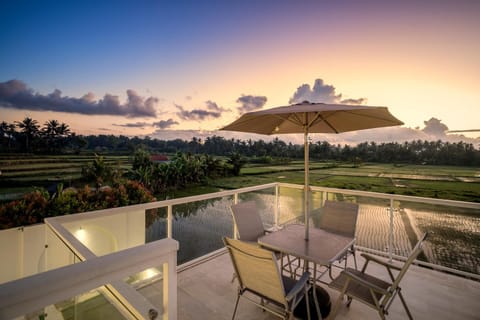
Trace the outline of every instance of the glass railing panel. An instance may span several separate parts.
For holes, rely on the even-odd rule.
[[[320,227],[320,217],[323,204],[325,200],[344,202],[357,203],[359,206],[356,228],[356,245],[382,252],[388,253],[390,244],[390,232],[393,230],[394,239],[393,244],[393,253],[400,251],[396,244],[405,242],[406,237],[402,223],[402,218],[398,214],[398,210],[394,210],[392,220],[390,216],[390,200],[386,199],[377,199],[377,198],[352,195],[336,192],[312,191],[311,196],[311,226],[316,227]]]
[[[124,280],[131,286],[149,302],[154,308],[154,309],[159,315],[163,314],[163,303],[165,294],[163,289],[164,281],[164,265],[160,265],[158,266],[149,268],[131,276]],[[157,319],[163,318],[159,316]]]
[[[304,190],[290,187],[281,186],[279,189],[279,224],[282,225],[286,223],[299,222],[303,222],[304,213],[303,208],[304,204],[303,203]]]
[[[102,292],[103,289],[99,288],[83,294],[75,296],[45,307],[37,311],[16,318],[16,319],[29,320],[62,320],[66,319],[73,320],[88,320],[119,319],[130,319],[124,316],[129,313],[120,304],[114,305]]]
[[[430,232],[424,249],[424,253],[418,258],[427,262],[475,274],[480,274],[480,210],[443,205],[438,205],[415,202],[401,201],[399,204],[399,209],[404,218],[406,231],[413,246],[421,234],[425,232]]]
[[[244,193],[238,195],[238,201],[255,201],[261,217],[262,221],[266,227],[272,227],[275,223],[275,209],[276,203],[275,192],[275,188],[266,188],[266,189]]]
[[[224,247],[222,240],[223,236],[233,237],[233,222],[231,214],[230,207],[234,202],[234,195],[231,196],[221,197],[173,205],[172,208],[173,219],[172,224],[172,235],[174,239],[180,242],[180,249],[178,253],[178,263],[179,265],[207,254]],[[274,214],[275,208],[275,187],[238,194],[238,201],[247,201],[252,200],[256,202],[260,212],[263,221],[266,226],[273,226],[275,222]],[[167,237],[167,207],[147,212],[146,223],[147,223],[146,234],[146,242],[154,241],[163,238]]]
[[[146,211],[145,228],[146,228],[145,233],[145,243],[146,243],[162,239],[167,238],[167,221],[168,207],[162,207],[161,208],[151,209]]]
[[[399,254],[403,252],[404,244],[409,242],[404,230],[402,217],[394,206],[399,205],[394,202],[393,217],[390,213],[390,200],[386,199],[381,199],[370,197],[344,195],[341,199],[359,204],[359,213],[357,218],[356,235],[356,245],[362,247],[382,252],[386,254],[390,252],[390,245],[392,254]],[[390,238],[391,231],[394,238]],[[394,242],[390,243],[391,239]]]
[[[179,241],[180,247],[177,257],[178,261],[178,265],[202,256],[223,247],[222,236],[232,236],[233,225],[229,207],[232,203],[232,197],[223,197],[186,203],[173,206],[173,220],[172,231],[173,239]]]

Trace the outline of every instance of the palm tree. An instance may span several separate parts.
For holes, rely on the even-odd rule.
[[[20,122],[16,122],[17,127],[21,129],[21,131],[25,136],[25,142],[26,150],[30,152],[30,142],[38,135],[39,131],[39,126],[37,121],[29,117],[25,117],[25,119],[24,120]]]
[[[242,167],[246,162],[246,160],[237,152],[233,152],[230,156],[227,161],[232,167],[232,172],[234,176],[238,176],[240,175],[240,171]]]
[[[47,146],[47,150],[53,153],[55,153],[56,146],[58,133],[59,122],[56,120],[50,120],[46,122],[45,123],[41,133],[45,137]]]
[[[68,125],[64,123],[61,123],[57,120],[50,120],[45,122],[43,130],[42,128],[42,133],[46,139],[48,147],[53,154],[57,151],[57,147],[62,145],[62,140],[70,136],[70,130]]]
[[[11,147],[11,144],[12,140],[15,140],[16,131],[15,128],[15,124],[11,123],[7,125],[7,129],[6,133],[8,138],[8,148],[10,151]]]
[[[61,137],[66,137],[70,136],[71,132],[71,131],[68,125],[64,123],[61,123],[58,128],[57,131],[58,135]]]
[[[8,123],[4,121],[3,120],[0,124],[0,141],[2,142],[2,146],[5,139],[6,140],[7,137]]]
[[[82,176],[85,180],[94,182],[98,192],[100,187],[102,187],[105,183],[110,182],[114,179],[115,174],[114,170],[111,166],[107,164],[103,156],[99,156],[95,154],[95,158],[92,163],[88,164],[87,166],[82,168]]]
[[[46,136],[54,137],[56,136],[58,131],[59,123],[57,120],[50,120],[44,123],[45,127],[43,130],[44,134],[48,135]]]

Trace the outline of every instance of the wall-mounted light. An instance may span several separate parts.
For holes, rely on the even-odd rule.
[[[75,236],[79,241],[84,242],[82,241],[86,240],[86,232],[82,227],[81,225],[78,230],[75,232]]]

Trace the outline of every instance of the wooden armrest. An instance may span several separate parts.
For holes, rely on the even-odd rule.
[[[363,253],[360,255],[366,259],[366,264],[368,261],[372,261],[381,265],[385,266],[385,267],[400,271],[401,269],[401,267],[399,267],[382,259],[380,259],[378,258],[365,253]]]

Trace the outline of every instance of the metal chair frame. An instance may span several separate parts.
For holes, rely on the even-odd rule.
[[[401,268],[393,264],[383,260],[364,253],[362,255],[366,260],[361,271],[349,268],[341,272],[339,276],[330,283],[330,287],[340,291],[340,295],[335,305],[332,315],[333,319],[342,301],[344,296],[347,296],[347,307],[349,307],[353,298],[377,310],[382,320],[386,316],[395,296],[399,296],[408,316],[409,320],[413,318],[401,291],[400,282],[410,266],[420,253],[424,242],[428,234],[424,233]],[[366,273],[366,269],[370,262],[376,263],[385,267],[390,278],[391,282],[385,281],[376,277]],[[392,270],[398,271],[398,273],[395,277]]]
[[[224,237],[223,240],[229,252],[235,271],[238,276],[238,282],[239,284],[235,306],[232,318],[234,320],[238,307],[240,296],[263,309],[283,319],[293,319],[293,311],[304,296],[308,306],[308,294],[310,273],[306,272],[296,281],[291,278],[282,275],[273,252],[262,248],[256,244],[228,238]],[[248,292],[260,298],[260,303],[247,295],[244,295]],[[310,311],[307,307],[307,316],[310,320]]]

